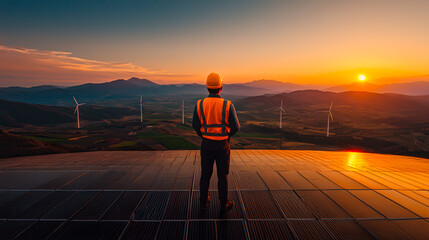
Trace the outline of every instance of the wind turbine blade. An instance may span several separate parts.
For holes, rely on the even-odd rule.
[[[331,100],[331,106],[330,104],[329,112],[331,112],[332,107],[333,103]]]
[[[281,108],[282,111],[286,113],[285,109]]]
[[[78,103],[74,96],[73,97],[73,98],[76,104],[78,104]]]
[[[331,119],[332,122],[333,120],[333,116],[331,112],[329,112]]]
[[[78,104],[79,106],[82,105],[87,104],[85,103],[82,103]]]
[[[76,106],[74,113],[75,114],[78,109],[78,106]]]

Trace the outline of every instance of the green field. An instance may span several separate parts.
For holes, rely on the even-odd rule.
[[[25,136],[25,137],[35,140],[45,142],[51,143],[58,142],[62,142],[67,140],[68,139],[58,138],[45,137],[35,136]]]
[[[269,135],[270,134],[254,133],[246,133],[240,132],[235,135],[235,136],[239,137],[256,138],[281,138],[281,136]]]
[[[190,149],[199,149],[199,146],[196,145],[190,142],[184,138],[179,136],[174,135],[164,134],[156,132],[143,132],[145,133],[141,133],[137,134],[137,137],[143,139],[152,139],[171,150]]]
[[[122,141],[122,142],[111,145],[109,146],[113,148],[118,147],[127,147],[134,146],[136,145],[138,141]]]

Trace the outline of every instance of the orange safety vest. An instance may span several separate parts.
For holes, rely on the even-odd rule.
[[[208,97],[197,102],[197,110],[201,126],[200,130],[203,137],[208,139],[215,140],[225,140],[229,138],[230,129],[229,124],[229,113],[231,102],[221,98],[213,97]]]

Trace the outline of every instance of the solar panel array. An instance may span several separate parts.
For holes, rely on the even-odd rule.
[[[4,159],[0,159],[0,239],[429,239],[429,159],[368,153],[274,150],[232,150],[231,155],[231,164],[228,182],[230,198],[237,204],[231,211],[221,213],[217,189],[216,168],[213,174],[210,186],[211,201],[208,211],[200,212],[199,199],[199,181],[201,169],[199,151],[189,151],[94,152],[60,154]]]

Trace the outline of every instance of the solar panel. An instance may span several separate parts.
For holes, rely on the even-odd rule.
[[[221,211],[221,207],[219,199],[218,191],[209,191],[209,195],[211,198],[208,209],[204,211],[201,211],[200,200],[200,191],[192,191],[192,197],[191,218],[194,219],[234,219],[243,218],[243,213],[237,191],[228,191],[228,199],[235,201],[235,206],[231,210],[227,211]]]
[[[220,220],[216,222],[216,226],[218,237],[219,240],[223,240],[234,239],[234,240],[239,239],[246,239],[246,235],[247,235],[244,224],[245,223],[241,220]]]
[[[32,205],[46,196],[52,192],[49,191],[30,191],[23,194],[16,198],[12,201],[10,201],[7,203],[0,207],[0,218],[8,218],[12,215],[23,210]]]
[[[155,239],[156,234],[161,223],[157,222],[153,222],[145,221],[143,222],[130,222],[121,238],[121,239],[126,240],[138,240],[143,239],[148,240]]]
[[[17,212],[10,217],[10,218],[15,219],[38,219],[40,218],[50,211],[59,204],[71,196],[76,192],[73,191],[56,191],[58,192],[53,192],[34,204],[27,208],[19,212]]]
[[[16,238],[16,240],[33,240],[44,239],[57,229],[60,225],[64,223],[65,222],[57,221],[39,221],[27,229]]]
[[[122,193],[121,191],[103,191],[99,194],[82,209],[72,218],[77,219],[97,220],[100,219],[103,214],[112,206],[115,201]]]
[[[7,221],[1,224],[0,225],[0,239],[5,240],[13,239],[17,236],[23,232],[28,228],[36,222],[34,221]]]
[[[190,203],[190,192],[188,191],[171,191],[170,196],[167,207],[165,212],[164,219],[187,219],[188,217],[188,211]]]
[[[407,219],[403,220],[395,220],[389,221],[406,233],[412,237],[416,239],[427,239],[428,236],[429,222],[422,219]]]
[[[241,191],[240,193],[242,197],[246,214],[248,219],[279,219],[283,218],[283,217],[280,211],[277,207],[269,191]]]
[[[127,224],[126,222],[102,222],[80,221],[68,221],[53,233],[48,239],[63,239],[67,240],[84,239],[104,239],[108,240],[110,239],[114,240],[118,239]]]
[[[0,208],[3,205],[27,192],[28,191],[4,191],[0,192]]]
[[[163,221],[162,220],[161,225],[156,238],[158,240],[183,240],[185,236],[186,225],[186,221]]]
[[[370,240],[375,239],[371,234],[360,226],[354,221],[350,220],[324,220],[322,221],[321,221],[333,235],[336,239],[359,240]]]
[[[315,217],[299,196],[293,191],[282,191],[278,190],[280,191],[273,191],[271,192],[274,197],[279,205],[285,216],[289,219],[315,219]]]
[[[326,190],[322,192],[324,192],[354,218],[384,218],[384,217],[354,196],[345,190]]]
[[[294,239],[291,231],[286,224],[284,220],[249,220],[247,223],[250,239],[264,239],[268,240],[287,239]]]
[[[108,211],[103,215],[102,219],[111,220],[128,220],[142,199],[145,193],[145,191],[127,191],[116,201],[112,207],[110,207]]]
[[[293,231],[299,239],[324,240],[327,239],[332,239],[331,235],[328,232],[317,220],[290,220],[288,221]]]
[[[376,210],[388,218],[396,219],[397,218],[414,218],[419,217],[396,203],[386,198],[372,190],[351,190],[350,192],[357,197]]]
[[[352,218],[335,203],[324,194],[320,191],[296,191],[301,197],[306,204],[316,216],[322,219],[326,219],[330,218],[337,219],[341,219]]]
[[[135,211],[133,220],[161,220],[165,211],[166,207],[169,197],[169,192],[165,191],[148,191],[145,196],[141,203]]]
[[[188,230],[187,239],[190,240],[199,240],[203,239],[208,240],[216,240],[216,226],[214,221],[210,221],[204,220],[202,221],[189,221],[188,226]]]
[[[98,191],[80,191],[75,194],[57,206],[52,210],[44,216],[41,218],[46,219],[57,219],[64,220],[68,219],[77,213],[82,207],[99,193]]]
[[[410,239],[414,239],[397,227],[394,224],[387,220],[360,220],[359,222],[368,230],[379,239],[387,239],[385,240],[391,239],[412,240]]]

